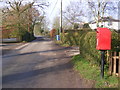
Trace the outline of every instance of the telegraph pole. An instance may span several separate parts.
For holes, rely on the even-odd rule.
[[[60,20],[60,33],[62,33],[63,32],[62,27],[62,0],[61,1],[61,9]]]

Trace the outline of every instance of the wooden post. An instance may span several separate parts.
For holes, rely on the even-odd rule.
[[[113,73],[115,76],[116,72],[116,52],[114,52],[114,56],[113,57],[114,61],[113,68]]]
[[[109,73],[111,76],[112,72],[112,52],[110,52],[109,55]]]
[[[120,79],[120,51],[119,54],[119,60],[118,71],[118,75]]]
[[[118,71],[118,88],[120,88],[120,51],[119,53],[119,60]]]
[[[110,55],[107,49],[107,58],[106,60],[108,63]]]

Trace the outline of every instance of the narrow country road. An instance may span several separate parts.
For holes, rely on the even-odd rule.
[[[3,66],[2,71],[3,69],[3,74],[2,78],[3,88],[89,88],[93,87],[91,83],[86,81],[81,78],[80,78],[79,74],[74,71],[72,65],[70,61],[71,59],[71,57],[66,54],[65,51],[71,48],[60,47],[62,46],[60,46],[55,44],[54,42],[47,38],[45,38],[41,40],[41,38],[37,38],[36,40],[25,45],[23,46],[25,47],[17,48],[17,49],[10,52],[10,53],[3,56],[2,64]]]

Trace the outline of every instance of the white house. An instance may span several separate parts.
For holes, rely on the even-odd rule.
[[[99,26],[103,25],[103,27],[106,27],[111,29],[120,30],[120,20],[117,20],[110,17],[105,17],[99,20]],[[89,27],[90,25],[91,29],[96,29],[97,27],[97,25],[95,21],[91,21],[90,23],[89,21]],[[101,21],[102,21],[102,22],[101,23]]]

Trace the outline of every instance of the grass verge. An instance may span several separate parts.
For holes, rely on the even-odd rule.
[[[77,55],[72,58],[72,62],[74,65],[74,69],[78,71],[79,71],[80,75],[84,78],[88,80],[92,80],[95,81],[95,88],[118,88],[118,77],[108,75],[108,73],[106,69],[104,79],[101,79],[100,74],[100,67],[96,65],[93,65],[88,61],[83,58],[79,55]]]

